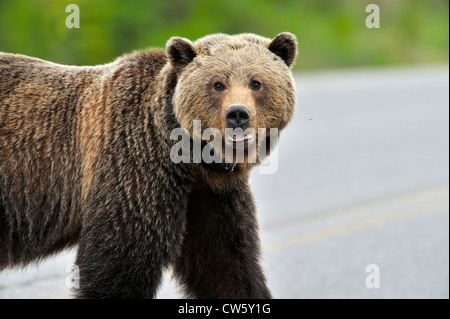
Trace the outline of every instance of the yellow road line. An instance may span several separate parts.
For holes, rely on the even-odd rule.
[[[367,205],[356,207],[352,207],[348,209],[343,210],[339,210],[333,213],[326,216],[336,216],[340,217],[344,216],[363,215],[373,212],[377,212],[388,209],[393,208],[397,206],[414,205],[423,202],[437,199],[442,197],[447,198],[449,197],[449,184],[445,184],[439,186],[406,194],[390,198],[383,200]]]
[[[441,198],[448,198],[449,194],[449,184],[445,184],[438,186],[394,197],[389,198],[365,205],[359,205],[347,208],[341,209],[331,212],[320,214],[316,216],[311,216],[301,221],[290,221],[286,226],[291,226],[300,225],[306,222],[315,221],[321,219],[325,219],[357,216],[370,214],[376,212],[384,211],[388,209],[393,209],[399,206],[414,205],[424,202]],[[273,230],[283,227],[279,225],[278,227],[265,227],[266,230]]]
[[[419,207],[413,207],[396,213],[388,214],[365,220],[355,222],[307,234],[279,241],[269,245],[265,245],[263,249],[265,253],[276,251],[293,246],[299,246],[308,243],[352,232],[353,231],[361,230],[388,224],[396,221],[405,220],[427,214],[436,213],[449,209],[449,200],[448,197],[446,199],[435,202]]]

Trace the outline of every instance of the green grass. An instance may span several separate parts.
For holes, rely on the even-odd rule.
[[[98,64],[105,63],[124,53],[149,47],[164,47],[167,40],[172,36],[181,36],[192,39],[216,32],[232,33],[253,32],[270,38],[283,31],[289,31],[297,35],[299,42],[299,56],[296,69],[330,68],[447,62],[449,51],[449,0],[278,0],[215,0],[173,0],[157,1],[127,0],[0,0],[0,51],[26,54],[66,64]],[[364,25],[367,14],[364,9],[369,2],[380,6],[381,29],[369,29]],[[81,16],[80,29],[68,29],[64,24],[69,13],[64,12],[69,3],[79,4]]]

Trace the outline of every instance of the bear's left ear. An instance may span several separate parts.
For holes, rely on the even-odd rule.
[[[194,48],[192,44],[189,40],[183,38],[177,37],[173,37],[169,39],[166,45],[166,53],[169,60],[174,67],[181,67],[185,66],[191,62],[195,58],[196,54]]]
[[[271,42],[268,48],[270,51],[281,57],[284,62],[290,67],[292,67],[294,62],[297,55],[297,41],[296,36],[288,32],[284,32],[277,35]]]

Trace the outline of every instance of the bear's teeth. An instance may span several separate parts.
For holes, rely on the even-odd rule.
[[[252,135],[250,134],[246,135],[242,134],[234,134],[230,136],[229,135],[229,140],[235,142],[239,142],[252,139]]]

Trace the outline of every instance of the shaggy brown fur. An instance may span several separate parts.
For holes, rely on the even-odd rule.
[[[202,120],[202,127],[216,127],[222,131],[228,126],[224,116],[229,105],[240,103],[247,106],[251,113],[250,127],[284,128],[293,115],[295,103],[294,88],[290,70],[297,52],[296,38],[288,33],[284,33],[271,40],[250,34],[231,36],[221,34],[208,36],[193,43],[185,39],[171,38],[165,50],[150,50],[127,55],[109,64],[92,67],[64,66],[25,56],[0,53],[0,269],[23,265],[47,257],[75,244],[79,244],[76,262],[80,269],[80,288],[77,292],[78,297],[146,298],[155,296],[164,268],[173,265],[175,274],[185,289],[187,296],[205,298],[269,298],[270,294],[258,261],[260,253],[255,205],[248,183],[250,165],[242,164],[229,174],[224,174],[205,164],[172,163],[169,151],[176,141],[169,140],[170,131],[181,126],[192,132],[192,120]],[[248,84],[255,80],[261,83],[261,89],[252,90]],[[219,80],[227,88],[219,92],[212,87]]]

